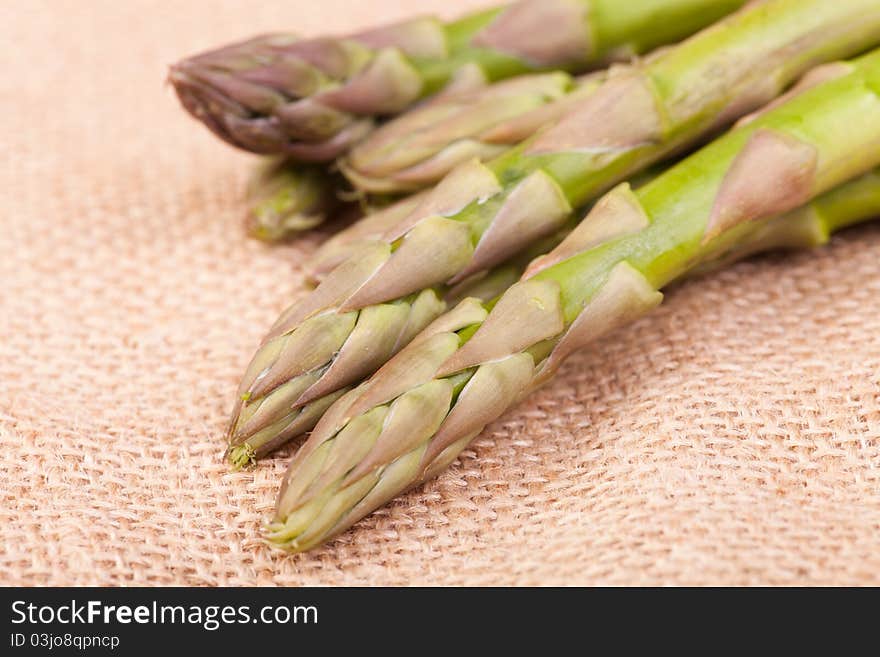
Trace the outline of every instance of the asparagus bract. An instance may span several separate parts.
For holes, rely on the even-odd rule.
[[[223,140],[242,149],[265,154],[280,154],[308,161],[328,161],[336,158],[370,131],[374,116],[393,114],[462,77],[493,81],[532,71],[560,69],[578,71],[616,59],[623,59],[684,37],[742,5],[745,0],[641,0],[635,4],[613,0],[523,0],[514,4],[476,13],[447,24],[428,16],[341,37],[326,37],[300,40],[286,33],[261,36],[183,60],[172,67],[169,76],[184,107]]]
[[[650,311],[662,301],[661,287],[711,260],[726,259],[759,249],[824,243],[833,230],[880,213],[880,179],[875,172],[810,204],[815,197],[880,166],[880,50],[868,56],[836,70],[837,78],[810,89],[724,135],[635,192],[624,182],[603,197],[574,232],[551,253],[533,262],[521,280],[491,304],[464,300],[456,310],[436,321],[449,329],[423,333],[365,383],[331,408],[294,458],[280,491],[270,539],[292,550],[306,550],[340,532],[394,496],[443,470],[482,429],[536,386],[550,378],[565,357],[601,335]]]
[[[412,212],[425,199],[425,192],[420,192],[403,198],[381,209],[371,212],[324,242],[309,259],[305,265],[306,274],[311,281],[320,282],[338,266],[356,254],[362,249],[366,249],[387,231]]]
[[[256,355],[239,388],[244,399],[233,412],[233,441],[249,442],[248,433],[267,428],[265,418],[242,430],[250,412],[277,388],[284,388],[288,412],[357,382],[374,371],[430,321],[446,309],[443,299],[447,288],[493,268],[528,247],[573,225],[573,208],[582,207],[616,183],[768,102],[788,87],[810,64],[863,49],[880,38],[880,5],[874,0],[776,0],[756,3],[645,62],[618,69],[599,88],[577,103],[556,125],[486,165],[475,161],[457,168],[422,198],[417,207],[375,240],[357,247],[353,255],[330,272],[316,290],[284,313]]]

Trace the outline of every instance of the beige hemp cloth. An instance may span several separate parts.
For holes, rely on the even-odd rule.
[[[247,472],[231,473],[221,459],[222,433],[238,378],[267,326],[304,288],[298,265],[320,237],[283,248],[267,248],[243,238],[241,190],[252,160],[216,140],[180,110],[164,79],[167,64],[186,54],[256,32],[285,28],[309,35],[432,10],[451,17],[480,1],[400,0],[116,1],[35,0],[0,4],[7,37],[0,41],[0,142],[5,157],[0,169],[0,469],[0,585],[805,584],[880,583],[880,224],[852,229],[818,252],[763,257],[675,288],[659,311],[571,360],[557,380],[488,428],[442,478],[398,500],[328,546],[306,555],[287,555],[264,544],[260,529],[270,516],[286,454]]]

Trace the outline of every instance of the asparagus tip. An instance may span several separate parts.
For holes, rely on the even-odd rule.
[[[264,534],[269,543],[276,547],[291,553],[296,553],[304,551],[300,546],[295,538],[291,538],[291,534],[285,522],[276,521],[269,524],[266,528]]]
[[[226,453],[226,457],[234,470],[238,471],[249,465],[256,465],[256,453],[249,443],[243,443],[239,445],[231,446]]]

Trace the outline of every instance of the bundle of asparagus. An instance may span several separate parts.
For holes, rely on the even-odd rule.
[[[557,123],[487,164],[474,161],[458,167],[423,197],[413,210],[353,250],[311,294],[285,311],[266,337],[243,378],[228,435],[232,462],[243,463],[312,428],[317,408],[376,370],[448,306],[444,299],[451,286],[485,273],[530,245],[572,228],[577,223],[574,211],[614,185],[773,99],[813,63],[856,53],[880,39],[880,8],[874,0],[852,0],[830,4],[819,0],[774,0],[754,4],[647,60],[613,70],[595,90],[573,104]]]
[[[172,68],[171,79],[185,107],[225,141],[254,152],[283,155],[260,172],[252,191],[251,233],[272,242],[315,226],[341,205],[342,175],[359,195],[417,192],[355,223],[314,253],[307,268],[319,287],[284,312],[263,341],[243,377],[227,435],[229,461],[238,468],[315,428],[295,456],[280,491],[269,538],[290,551],[306,550],[339,533],[395,495],[441,472],[484,427],[552,374],[570,353],[660,304],[660,289],[683,276],[764,250],[822,245],[833,231],[873,217],[880,209],[880,50],[849,62],[839,61],[880,45],[880,4],[875,0],[713,0],[646,0],[626,4],[607,0],[528,0],[446,24],[424,18],[347,37],[298,41],[288,36],[266,36],[188,59]],[[577,78],[571,74],[622,59],[608,69]],[[633,56],[696,32],[700,33],[639,58]],[[377,127],[377,120],[418,102],[413,108]],[[667,161],[718,137],[674,165]]]
[[[868,172],[880,163],[880,50],[866,58],[831,69],[832,80],[804,92],[713,142],[635,192],[625,182],[605,195],[572,234],[552,252],[536,260],[518,283],[489,305],[469,298],[423,333],[366,382],[331,407],[292,462],[280,492],[270,539],[292,550],[306,550],[340,532],[394,496],[444,470],[483,428],[536,386],[548,380],[568,355],[605,333],[648,312],[663,300],[659,289],[706,261],[778,246],[821,245],[833,230],[874,216],[880,209],[878,174]],[[867,172],[867,176],[810,203],[824,192]]]

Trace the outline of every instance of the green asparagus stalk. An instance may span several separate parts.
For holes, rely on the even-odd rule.
[[[275,446],[270,420],[283,408],[288,415],[370,375],[447,307],[443,300],[448,288],[488,270],[535,243],[573,224],[573,208],[583,207],[602,192],[662,158],[698,140],[773,99],[812,64],[859,51],[880,39],[880,5],[874,0],[773,0],[755,3],[687,41],[641,63],[620,69],[595,91],[582,100],[553,127],[487,164],[473,163],[459,167],[423,197],[417,208],[377,239],[363,245],[325,277],[315,291],[283,313],[259,349],[241,383],[229,431],[230,444],[244,450],[258,438]]]
[[[258,168],[248,186],[247,195],[248,210],[245,221],[246,230],[250,236],[268,242],[280,242],[296,236],[321,224],[331,214],[339,210],[343,204],[339,181],[324,168],[318,165],[307,165],[282,160],[265,163]]]
[[[371,193],[397,193],[414,191],[434,184],[458,165],[475,158],[485,161],[497,156],[557,119],[578,100],[597,88],[605,73],[596,73],[577,80],[561,71],[514,77],[479,89],[452,94],[410,110],[384,124],[358,144],[339,162],[341,170],[356,188]]]
[[[477,13],[448,24],[427,16],[338,38],[328,37],[300,40],[288,34],[264,35],[186,59],[172,66],[169,77],[184,107],[219,137],[236,147],[262,154],[282,154],[309,162],[334,160],[370,131],[373,117],[394,114],[463,76],[495,81],[528,72],[559,69],[579,71],[613,60],[625,59],[686,36],[742,5],[745,0],[641,0],[632,4],[615,0],[527,0]]]
[[[270,539],[293,551],[306,550],[339,533],[399,493],[443,471],[481,430],[536,386],[548,380],[568,355],[609,331],[649,312],[662,301],[661,288],[710,260],[727,259],[764,248],[823,244],[833,230],[880,214],[880,175],[873,169],[880,165],[880,50],[849,65],[846,74],[808,90],[710,144],[635,192],[624,182],[602,198],[575,231],[551,253],[533,263],[522,279],[492,304],[467,300],[436,322],[447,330],[424,332],[365,383],[330,408],[292,462],[280,492]],[[815,200],[816,196],[867,173],[865,177]]]

